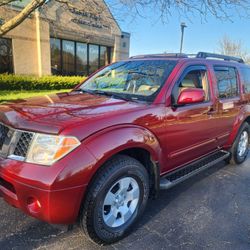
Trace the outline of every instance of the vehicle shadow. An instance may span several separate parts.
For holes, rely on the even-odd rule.
[[[161,190],[157,198],[155,199],[150,199],[147,206],[146,210],[139,223],[134,227],[133,231],[135,231],[142,227],[155,217],[162,211],[160,210],[166,209],[166,207],[176,199],[183,193],[188,191],[192,186],[214,174],[220,170],[227,167],[229,165],[223,161],[206,170],[205,170],[198,174],[190,178],[168,190]]]

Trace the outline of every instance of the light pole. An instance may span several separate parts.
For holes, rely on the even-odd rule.
[[[180,51],[180,55],[182,53],[183,45],[184,33],[184,29],[187,27],[185,23],[183,21],[181,24],[181,38]]]

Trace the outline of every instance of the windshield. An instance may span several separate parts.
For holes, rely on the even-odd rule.
[[[157,94],[176,64],[176,61],[164,60],[138,60],[134,61],[128,61],[118,62],[106,67],[86,81],[80,88],[83,91],[100,94],[103,94],[125,99],[135,99],[147,101],[153,101],[156,95]]]

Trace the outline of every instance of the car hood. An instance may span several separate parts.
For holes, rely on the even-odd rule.
[[[135,109],[142,109],[143,104],[136,103],[99,95],[94,95],[86,93],[74,92],[67,93],[61,93],[26,99],[27,100],[20,100],[0,106],[0,121],[1,121],[15,128],[37,132],[56,134],[60,133],[67,128],[79,125],[92,126],[93,123],[104,121],[102,127],[99,123],[99,129],[105,126],[108,126],[107,121],[111,125],[119,122],[113,119],[115,114],[120,115],[121,113],[128,112]]]

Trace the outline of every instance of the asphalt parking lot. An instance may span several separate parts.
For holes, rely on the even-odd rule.
[[[127,238],[111,246],[101,247],[92,243],[86,238],[82,236],[80,230],[75,226],[69,233],[62,228],[55,227],[26,216],[21,212],[7,205],[0,198],[0,249],[53,249],[137,249],[200,249],[250,249],[250,155],[247,161],[242,165],[238,167],[227,165],[223,162],[183,183],[167,191],[162,191],[157,200],[151,200],[143,217]]]

